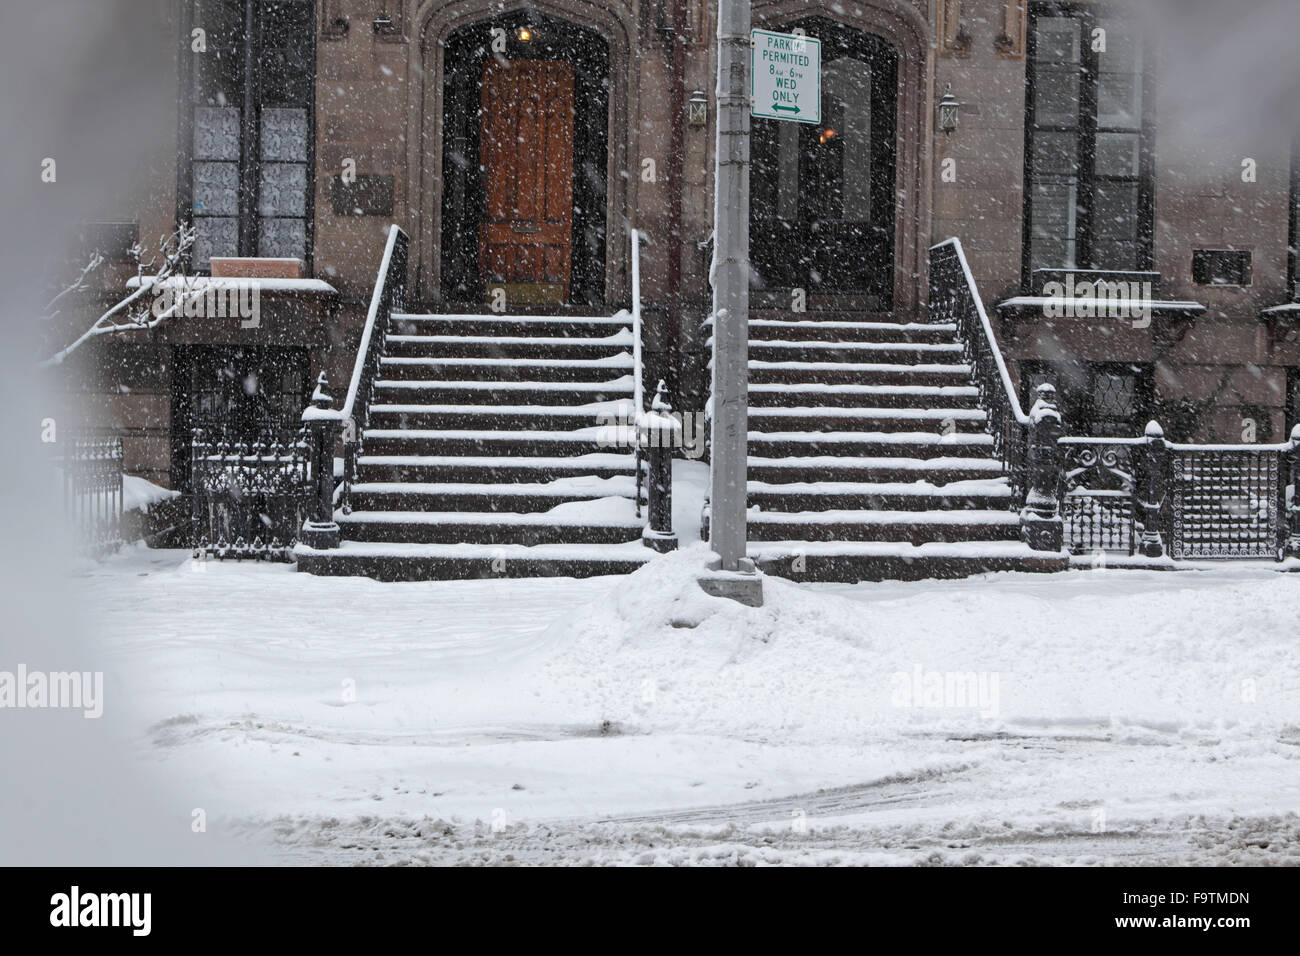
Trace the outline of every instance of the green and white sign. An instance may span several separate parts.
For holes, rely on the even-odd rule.
[[[820,41],[812,37],[753,29],[751,35],[751,115],[760,118],[784,120],[816,124],[820,122]]]

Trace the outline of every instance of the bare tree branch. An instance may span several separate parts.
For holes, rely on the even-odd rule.
[[[196,232],[193,226],[182,224],[174,233],[160,240],[157,252],[147,263],[142,262],[143,250],[138,243],[131,251],[137,263],[137,287],[128,295],[102,314],[90,327],[68,346],[39,364],[43,368],[60,364],[83,343],[99,335],[152,329],[168,319],[183,312],[186,301],[195,294],[201,294],[190,288],[185,271],[185,262],[194,243]],[[50,301],[51,307],[61,297],[84,284],[89,266],[73,285]],[[177,293],[161,301],[156,293],[174,286]],[[154,262],[161,262],[155,270]]]

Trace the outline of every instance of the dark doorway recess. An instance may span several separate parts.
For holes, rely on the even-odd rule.
[[[171,488],[190,492],[192,429],[203,428],[208,439],[248,443],[258,441],[292,443],[301,425],[301,413],[308,400],[308,349],[299,347],[179,346],[174,349],[171,406]]]
[[[509,162],[514,170],[561,168],[571,179],[566,304],[604,305],[609,94],[609,52],[607,43],[594,32],[557,19],[521,11],[471,24],[456,31],[446,41],[445,58],[442,218],[440,253],[442,303],[480,303],[486,300],[490,269],[520,270],[520,276],[508,276],[505,284],[563,285],[553,281],[564,255],[554,240],[555,214],[532,219],[525,214],[502,215],[502,190],[528,194],[522,172],[503,176],[485,164]],[[486,101],[502,111],[513,108],[500,89],[515,89],[530,94],[523,77],[504,85],[496,74],[511,60],[522,71],[565,87],[562,97],[539,91],[536,102],[563,103],[563,111],[572,103],[572,136],[552,135],[536,154],[528,136],[522,136],[517,155],[509,156],[488,128],[489,151],[483,150],[485,114],[484,77],[494,84]],[[572,142],[568,163],[548,163],[547,151]],[[572,66],[572,93],[568,93],[568,68],[561,75],[540,68],[548,60]],[[523,101],[514,107],[517,117],[528,118],[531,107]],[[527,268],[533,256],[542,256],[535,279]],[[493,52],[493,39],[504,36],[505,52]],[[517,244],[510,246],[506,233],[518,233]],[[489,211],[489,186],[494,194]]]
[[[892,308],[894,257],[897,80],[898,54],[886,40],[816,16],[791,23],[785,30],[801,29],[822,42],[822,123],[812,124],[756,119],[752,122],[752,184],[750,226],[752,286],[758,289],[804,289],[809,293],[851,293],[872,296],[881,310]]]

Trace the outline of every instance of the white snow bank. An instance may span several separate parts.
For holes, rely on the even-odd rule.
[[[765,606],[756,609],[704,594],[696,583],[709,551],[698,544],[648,564],[604,596],[553,624],[548,637],[557,650],[545,665],[545,685],[559,689],[576,722],[609,722],[631,732],[707,732],[761,740],[848,742],[916,733],[978,735],[1052,727],[1079,732],[1245,734],[1264,726],[1277,732],[1300,724],[1293,688],[1300,685],[1300,664],[1292,650],[1297,629],[1285,607],[1258,600],[1259,580],[1216,577],[1212,585],[1187,574],[1159,589],[1119,571],[1059,576],[1052,585],[1018,592],[1014,577],[995,575],[935,586],[926,599],[927,585],[800,586],[765,576]],[[1186,610],[1208,600],[1220,611],[1195,627]]]
[[[154,505],[179,496],[179,492],[164,488],[139,476],[123,475],[123,511],[137,510],[146,511]]]

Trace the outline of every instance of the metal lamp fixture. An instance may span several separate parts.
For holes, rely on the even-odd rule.
[[[695,90],[688,101],[688,123],[690,127],[698,129],[707,126],[708,108],[708,99],[706,93],[701,90]]]
[[[938,127],[948,136],[957,129],[960,104],[952,93],[951,84],[948,84],[944,93],[937,105],[937,119]]]

